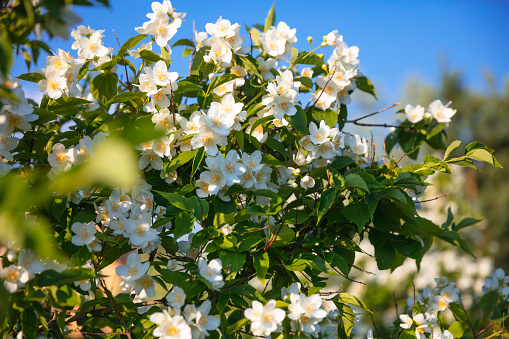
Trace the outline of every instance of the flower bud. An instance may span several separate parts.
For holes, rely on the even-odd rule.
[[[327,45],[327,43],[326,42],[322,42],[321,45],[321,47],[326,47]]]
[[[313,39],[311,36],[308,36],[307,40],[310,45]]]

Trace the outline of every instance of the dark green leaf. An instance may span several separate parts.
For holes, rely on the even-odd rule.
[[[364,226],[368,223],[371,218],[371,214],[367,204],[364,200],[362,200],[357,202],[351,203],[343,208],[343,214],[345,218],[352,222],[356,224],[358,228],[358,231],[360,234]]]
[[[265,278],[267,271],[269,267],[269,257],[268,253],[263,251],[261,251],[253,253],[253,261],[257,276],[264,285],[265,283]]]
[[[16,77],[19,79],[32,82],[37,83],[41,80],[46,79],[45,75],[35,72],[31,72],[33,73],[28,73],[22,74]]]
[[[367,93],[373,95],[374,98],[377,99],[374,87],[372,83],[367,77],[363,76],[361,77],[357,77],[356,80],[357,87],[358,89]]]

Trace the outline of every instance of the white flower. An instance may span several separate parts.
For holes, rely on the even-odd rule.
[[[328,138],[331,131],[331,128],[322,120],[320,123],[320,127],[318,128],[314,122],[311,122],[309,126],[310,135],[309,137],[312,142],[316,145],[318,145],[328,141]],[[302,146],[305,148],[307,147]]]
[[[91,244],[95,238],[95,235],[97,231],[95,223],[92,221],[87,224],[79,222],[75,223],[71,226],[71,230],[76,234],[72,237],[71,241],[74,245],[78,246],[87,245]]]
[[[220,229],[221,233],[224,233],[222,234],[226,236],[230,234],[231,234],[233,229],[231,225],[227,224],[223,225]]]
[[[230,37],[235,36],[235,28],[240,25],[237,24],[231,25],[231,22],[229,20],[223,19],[220,17],[215,24],[209,23],[207,23],[205,27],[208,34],[215,37],[220,38],[226,38]]]
[[[286,39],[278,36],[277,31],[274,26],[265,33],[260,33],[259,41],[261,42],[264,49],[270,56],[274,57],[278,57],[285,54],[286,44]]]
[[[176,33],[183,21],[179,18],[174,19],[170,24],[168,14],[160,12],[162,13],[158,13],[151,23],[147,27],[147,33],[154,35],[156,43],[161,47],[167,46],[168,42]]]
[[[150,213],[145,212],[140,214],[136,220],[130,219],[126,221],[125,227],[126,231],[129,235],[129,239],[132,245],[142,247],[146,247],[150,241],[155,241],[158,237],[157,231],[151,227],[152,223],[152,217]]]
[[[53,144],[52,151],[48,156],[48,161],[51,166],[58,171],[66,171],[70,169],[72,164],[75,160],[75,153],[74,148],[66,149],[64,145],[60,143]]]
[[[274,332],[279,332],[283,329],[281,325],[286,315],[284,310],[276,309],[276,300],[271,300],[264,306],[258,301],[254,300],[252,303],[251,308],[247,308],[244,312],[244,316],[251,321],[251,331],[254,336],[270,336]]]
[[[22,266],[11,265],[4,268],[0,275],[0,279],[4,279],[4,285],[5,289],[11,293],[15,292],[25,284],[29,279],[29,272],[25,269]]]
[[[311,67],[304,67],[301,71],[301,76],[303,77],[307,77],[311,79],[313,75],[313,71]]]
[[[400,325],[403,329],[408,329],[413,325],[413,321],[411,317],[405,314],[401,314],[399,317],[402,322]]]
[[[422,120],[424,116],[424,109],[422,106],[418,105],[414,107],[408,103],[405,107],[405,112],[407,120],[411,122],[412,123],[416,123]]]
[[[61,76],[56,70],[52,70],[46,73],[46,79],[42,79],[37,83],[37,87],[39,91],[47,93],[49,97],[56,100],[61,97],[63,93],[67,88],[67,82],[65,77]]]
[[[184,304],[186,299],[186,295],[181,287],[175,286],[174,285],[172,292],[171,292],[167,294],[166,299],[170,306],[178,308],[182,307]]]
[[[132,205],[130,197],[126,195],[121,193],[119,189],[115,189],[111,194],[108,200],[105,202],[108,209],[109,215],[116,218],[125,217],[128,211],[131,209]]]
[[[178,315],[170,316],[166,312],[166,316],[164,320],[157,325],[159,325],[152,333],[155,337],[159,337],[163,339],[192,339],[191,329],[182,316]],[[155,313],[150,316],[151,321],[160,319]]]
[[[455,115],[456,111],[448,106],[452,103],[450,102],[449,102],[444,106],[442,102],[439,100],[435,100],[429,105],[429,109],[434,118],[440,123],[447,123],[451,122],[451,117]]]
[[[170,259],[167,264],[167,269],[171,271],[175,270],[178,266],[178,264],[177,260],[173,259]]]
[[[242,154],[241,160],[245,167],[249,169],[254,172],[256,172],[262,168],[263,164],[261,162],[262,158],[262,154],[260,151],[256,151],[251,154],[250,155],[245,152],[243,153]]]
[[[306,189],[314,187],[315,183],[314,179],[311,176],[307,175],[301,179],[300,183],[303,188]]]
[[[271,77],[273,77],[273,74],[269,71],[274,68],[275,68],[277,64],[276,60],[269,58],[266,60],[262,59],[264,58],[260,56],[255,60],[257,60],[260,66],[260,68],[261,74],[264,80],[268,80]]]
[[[197,309],[194,304],[190,305],[186,305],[184,309],[184,315],[189,324],[192,326],[192,330],[193,338],[201,339],[208,337],[208,331],[212,331],[218,328],[220,324],[219,318],[209,315],[211,307],[211,303],[209,300],[205,300]]]
[[[147,149],[142,151],[139,161],[139,169],[142,170],[145,168],[149,165],[153,168],[157,170],[162,170],[164,165],[162,160],[160,156],[157,154],[155,150],[151,149]]]
[[[288,288],[284,287],[282,287],[281,292],[281,299],[284,300],[290,295],[294,294],[298,295],[300,294],[301,284],[298,282],[294,282],[296,283],[292,283]]]
[[[135,50],[129,51],[129,55],[135,59],[139,58],[140,56],[140,52],[143,50],[147,50],[152,51],[152,42],[147,42],[149,43],[140,44],[140,46],[139,48]]]
[[[128,282],[133,282],[139,279],[144,275],[145,275],[150,267],[150,262],[141,263],[141,259],[137,253],[131,252],[128,257],[125,265],[117,266],[116,271],[117,275]]]
[[[102,38],[103,35],[98,31],[96,31],[88,38],[84,36],[78,36],[77,40],[80,46],[78,53],[79,56],[85,59],[93,59],[96,57],[105,57],[108,53],[108,49],[103,45]]]
[[[17,260],[19,265],[21,266],[28,271],[31,275],[32,276],[35,274],[40,273],[45,270],[45,267],[40,258],[36,256],[33,252],[24,250],[20,250]]]
[[[431,308],[432,309],[436,311],[443,311],[448,308],[449,304],[449,302],[444,296],[440,295],[435,295],[430,298],[429,304]]]
[[[227,137],[216,132],[206,125],[201,125],[198,131],[198,134],[194,136],[191,140],[191,144],[193,148],[199,148],[204,147],[205,151],[207,155],[215,156],[218,152],[218,146],[227,146],[228,142]]]
[[[221,273],[222,271],[222,263],[220,259],[215,259],[211,260],[208,264],[204,258],[200,258],[198,262],[198,266],[200,275],[212,284],[212,287],[216,290],[218,290],[225,285],[224,284],[223,277]]]
[[[140,75],[139,80],[139,85],[135,84],[135,86],[139,87],[140,92],[146,92],[148,96],[150,96],[158,93],[158,90],[154,79],[150,77],[147,73],[144,73]],[[147,72],[147,68],[146,67],[145,72]]]
[[[331,32],[326,36],[326,41],[327,45],[334,47],[335,47],[339,46],[340,42],[344,41],[343,40],[343,36],[340,34],[338,34],[338,30],[335,30]]]

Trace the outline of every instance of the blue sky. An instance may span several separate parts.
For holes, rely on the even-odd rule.
[[[405,82],[412,76],[417,76],[424,81],[433,84],[438,84],[442,65],[445,59],[449,69],[460,70],[464,73],[467,85],[481,90],[486,87],[483,77],[484,70],[491,70],[496,76],[499,89],[509,72],[509,0],[393,1],[322,1],[276,0],[276,22],[284,21],[292,28],[296,28],[298,40],[296,47],[300,49],[308,49],[307,36],[313,36],[316,45],[320,43],[322,36],[337,28],[348,44],[360,46],[360,68],[373,82],[378,91],[379,101],[375,106],[381,108],[401,99]],[[191,38],[194,20],[197,31],[203,31],[206,23],[216,21],[220,16],[243,25],[262,23],[273,1],[252,2],[224,0],[220,2],[199,0],[187,1],[174,0],[173,4],[177,12],[187,12],[186,20],[172,41],[182,38]],[[150,8],[151,1],[133,0],[110,0],[111,8],[89,8],[78,6],[74,9],[83,19],[82,23],[96,29],[104,29],[106,36],[103,40],[106,46],[119,48],[111,30],[114,30],[122,43],[135,34],[134,27],[142,25]],[[188,60],[181,60],[182,47],[176,47],[173,52],[174,63],[171,68],[183,75],[187,74]],[[50,42],[51,48],[71,50],[72,38],[67,41],[57,38]],[[26,65],[18,60],[13,71],[14,75],[26,72]],[[329,48],[322,51],[327,57],[333,49]]]

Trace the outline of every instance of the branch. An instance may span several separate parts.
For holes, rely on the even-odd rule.
[[[396,106],[400,105],[402,103],[400,102],[395,104],[394,104],[380,110],[369,114],[359,118],[352,120],[347,120],[346,123],[355,123],[359,121],[374,115],[378,114]]]

